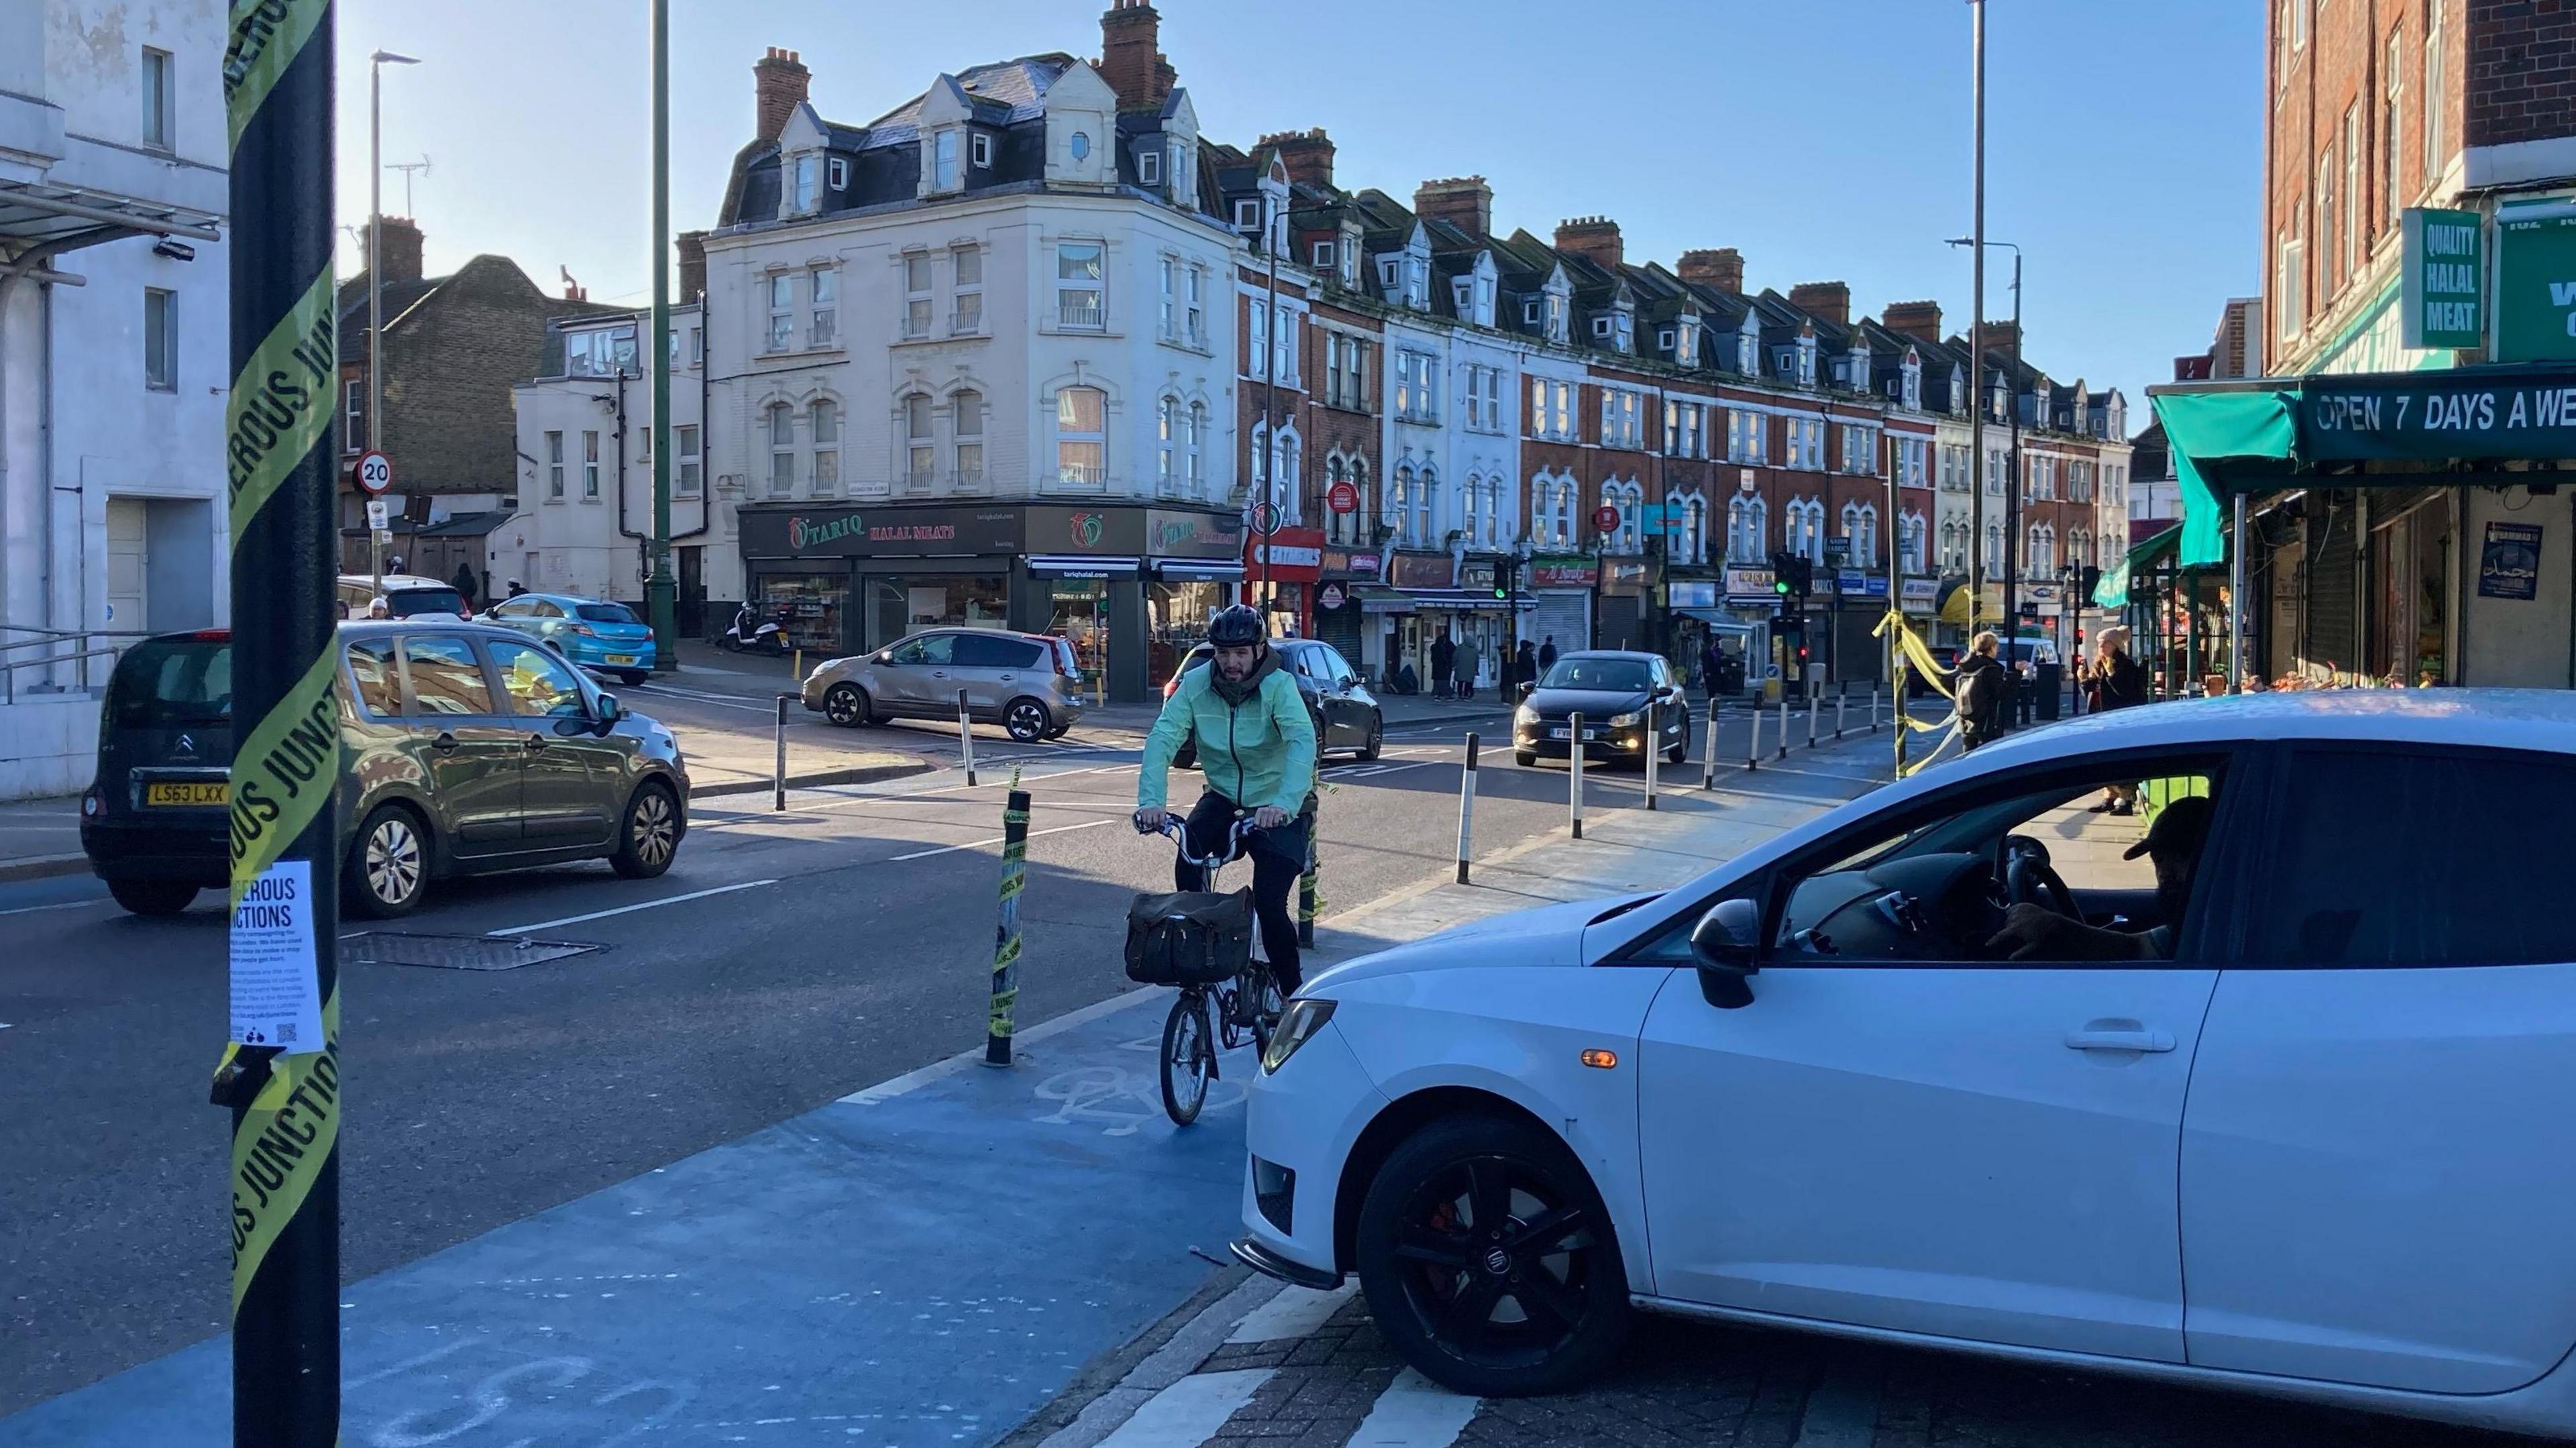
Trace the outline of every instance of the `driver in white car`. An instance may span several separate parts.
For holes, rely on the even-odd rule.
[[[2127,860],[2148,855],[2156,877],[2157,924],[2141,933],[2112,930],[2071,919],[2042,904],[2027,901],[2009,906],[2002,927],[1988,943],[1988,948],[2009,960],[2108,961],[2169,958],[2215,810],[2210,797],[2195,795],[2173,800],[2158,811],[2144,839],[2123,853]]]

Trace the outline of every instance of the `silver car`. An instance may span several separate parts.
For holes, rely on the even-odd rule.
[[[1033,742],[1063,735],[1081,717],[1080,674],[1070,641],[1059,637],[988,629],[948,628],[916,633],[872,654],[829,659],[814,669],[801,687],[804,705],[840,727],[852,727],[890,717],[955,718],[961,693],[972,720],[1001,724],[1015,741]]]

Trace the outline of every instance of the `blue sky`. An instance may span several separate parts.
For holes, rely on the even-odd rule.
[[[1163,44],[1211,137],[1246,146],[1264,132],[1325,126],[1338,144],[1337,180],[1407,198],[1422,179],[1481,172],[1496,189],[1497,226],[1547,235],[1561,217],[1603,213],[1621,222],[1629,258],[1672,260],[1691,247],[1740,247],[1751,288],[1840,279],[1870,314],[1892,300],[1938,298],[1954,331],[1968,319],[1968,257],[1941,244],[1969,225],[1968,6],[1957,0],[1312,0],[1288,8],[1236,0],[1161,0]],[[2135,405],[2177,354],[2205,349],[2226,298],[2258,289],[2262,17],[2247,0],[1996,0],[1990,5],[1988,235],[2024,246],[2028,355],[2055,377],[2120,385]],[[649,299],[648,95],[643,0],[339,0],[341,219],[366,216],[367,54],[383,47],[424,61],[386,70],[384,159],[434,163],[414,189],[433,272],[485,251],[508,255],[551,291],[565,266],[601,301]],[[673,0],[673,227],[709,225],[733,154],[751,136],[751,65],[770,44],[800,51],[824,116],[860,124],[920,90],[940,71],[1047,49],[1096,55],[1104,0],[987,0],[935,7],[878,0]],[[1994,254],[1989,315],[2006,315],[2009,254]],[[387,173],[387,211],[401,212],[403,176]],[[1282,36],[1333,37],[1296,49]],[[360,264],[344,241],[343,274]]]

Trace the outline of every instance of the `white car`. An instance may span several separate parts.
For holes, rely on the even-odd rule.
[[[1242,1260],[1294,1283],[1328,1288],[1357,1271],[1380,1329],[1429,1378],[1479,1396],[1567,1388],[1613,1356],[1633,1309],[1815,1330],[2527,1431],[2576,1436],[2576,748],[2576,694],[2447,690],[2253,696],[2120,710],[2013,737],[1840,808],[1667,893],[1540,909],[1458,929],[1322,973],[1290,1007],[1251,1088]]]

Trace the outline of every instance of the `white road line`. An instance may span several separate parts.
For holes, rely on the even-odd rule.
[[[1304,1338],[1322,1327],[1359,1288],[1355,1276],[1338,1289],[1321,1292],[1290,1286],[1246,1316],[1234,1329],[1226,1341],[1230,1343],[1253,1343]]]
[[[891,862],[906,862],[948,853],[979,849],[987,846],[1004,843],[1004,837],[995,837],[965,844],[934,848],[891,857]],[[1097,827],[1113,822],[1109,820],[1095,820],[1030,832],[1029,838]]]
[[[45,911],[68,909],[102,905],[111,903],[105,900],[84,900],[14,908],[0,911],[0,917]]]
[[[604,910],[528,924],[505,927],[487,932],[487,938],[515,937],[549,929],[691,901],[708,897],[777,884],[775,879],[762,879],[676,895]]]
[[[1477,1413],[1482,1399],[1458,1395],[1436,1385],[1408,1366],[1379,1397],[1345,1448],[1448,1448]]]
[[[1249,1369],[1200,1374],[1186,1377],[1157,1393],[1116,1430],[1102,1440],[1098,1448],[1200,1448],[1274,1374],[1274,1369]]]

